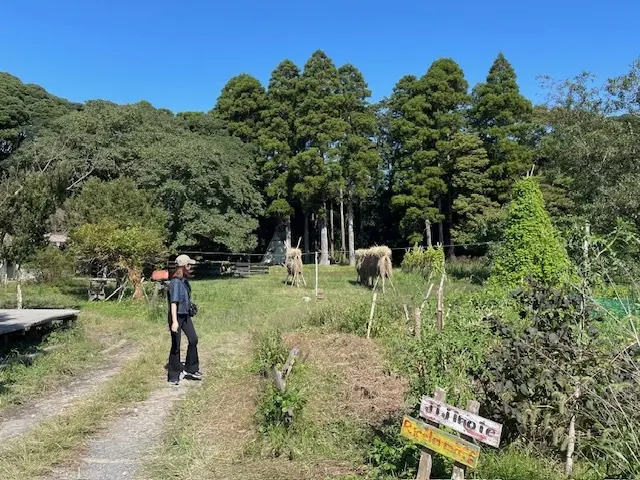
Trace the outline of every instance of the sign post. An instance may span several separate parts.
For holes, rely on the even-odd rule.
[[[452,480],[464,480],[467,467],[476,468],[481,448],[475,443],[478,441],[498,448],[502,431],[502,425],[482,417],[478,415],[479,403],[475,401],[468,401],[466,411],[445,403],[445,391],[441,388],[436,388],[434,398],[423,396],[420,407],[420,417],[425,418],[425,422],[406,416],[402,420],[401,434],[421,446],[422,450],[417,476],[417,480],[430,480],[431,470],[433,462],[433,454],[437,453],[452,458],[455,462],[452,475]],[[441,430],[438,426],[448,427],[462,435],[457,436]]]

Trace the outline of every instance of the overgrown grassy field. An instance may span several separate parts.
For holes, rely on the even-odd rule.
[[[141,479],[180,479],[213,478],[238,479],[413,478],[420,452],[398,436],[401,414],[414,412],[420,397],[439,385],[447,389],[449,402],[461,405],[475,396],[466,372],[481,364],[489,340],[483,316],[497,311],[518,321],[505,299],[487,299],[480,280],[483,266],[456,265],[445,284],[445,327],[441,335],[435,332],[435,290],[422,312],[422,341],[413,340],[413,310],[421,305],[431,282],[419,275],[397,271],[384,296],[379,293],[369,341],[365,338],[372,297],[371,291],[355,283],[355,272],[349,267],[320,267],[319,280],[325,299],[315,300],[311,270],[306,268],[308,287],[299,289],[284,285],[285,270],[274,266],[269,275],[242,279],[194,280],[193,298],[200,308],[195,320],[202,368],[206,376],[201,388],[189,390],[184,400],[176,404],[158,446],[144,464]],[[99,351],[125,338],[137,353],[119,374],[105,383],[97,394],[28,434],[0,447],[6,461],[0,467],[0,478],[32,478],[73,457],[87,439],[117,415],[118,409],[146,398],[153,389],[164,387],[166,358],[169,346],[164,301],[154,306],[127,301],[87,303],[78,287],[31,286],[24,287],[25,306],[77,306],[82,310],[77,327],[50,335],[45,344],[63,343],[65,347],[37,359],[31,367],[15,364],[1,372],[0,409],[46,394],[67,379],[100,363]],[[541,479],[561,478],[562,463],[543,457],[530,447],[518,444],[499,450],[483,447],[478,470],[467,474],[472,478]],[[270,363],[279,363],[293,345],[302,351],[287,384],[287,398],[281,399],[271,387],[272,381],[259,370]],[[295,410],[294,423],[287,429],[274,420],[283,401]],[[434,468],[434,478],[449,478],[452,464],[439,458]],[[10,287],[0,287],[0,302],[10,306],[14,293]]]

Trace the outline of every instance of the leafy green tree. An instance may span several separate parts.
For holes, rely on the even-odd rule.
[[[22,141],[29,136],[34,134],[37,129],[48,124],[55,119],[73,110],[78,109],[79,105],[71,103],[48,93],[40,86],[22,83],[19,79],[7,73],[0,72],[0,161],[7,157],[18,148]]]
[[[161,231],[154,226],[150,227],[141,225],[123,226],[118,222],[104,218],[97,222],[84,224],[80,226],[72,232],[70,249],[73,255],[81,261],[92,262],[125,270],[129,280],[134,288],[133,299],[140,300],[144,298],[144,292],[142,284],[142,272],[145,265],[153,264],[163,257],[165,248]]]
[[[39,171],[45,167],[57,186],[58,193],[64,197],[80,190],[84,182],[93,177],[104,180],[126,177],[133,179],[138,186],[155,194],[169,217],[169,241],[175,248],[198,245],[235,250],[252,249],[256,243],[254,231],[258,225],[257,219],[262,212],[262,199],[255,187],[256,179],[254,157],[249,146],[225,134],[196,134],[184,128],[183,119],[178,119],[168,112],[155,109],[145,101],[132,105],[120,106],[107,102],[89,102],[81,112],[74,112],[60,118],[31,142],[27,142],[10,160],[21,168],[28,168]]]
[[[472,91],[473,102],[469,114],[473,128],[479,133],[488,154],[490,165],[488,171],[492,184],[491,200],[504,204],[508,200],[511,187],[515,181],[531,168],[533,161],[533,135],[534,127],[531,122],[533,110],[530,101],[520,94],[516,72],[501,52],[495,60],[489,71],[486,82],[478,84]]]
[[[376,130],[376,111],[367,101],[371,93],[360,71],[352,65],[343,65],[338,71],[340,83],[337,92],[338,101],[340,106],[340,114],[346,128],[339,140],[338,153],[340,160],[341,172],[346,187],[347,209],[347,224],[349,244],[349,258],[351,266],[355,264],[354,206],[358,204],[374,194],[381,164],[381,160],[374,137]]]
[[[241,74],[229,80],[223,89],[213,112],[219,116],[225,125],[229,133],[247,143],[253,143],[257,141],[262,115],[267,103],[265,89],[257,79],[247,74]]]
[[[294,212],[292,204],[294,179],[290,168],[292,160],[299,150],[295,134],[295,115],[297,103],[297,85],[300,75],[298,67],[291,61],[285,60],[272,72],[268,87],[266,107],[263,113],[259,141],[261,157],[259,162],[261,177],[269,203],[266,213],[271,216],[277,217],[284,223],[287,246],[291,247],[291,217]]]
[[[92,264],[100,268],[106,267],[123,271],[134,287],[134,299],[140,299],[144,297],[142,286],[142,271],[144,267],[157,261],[165,251],[164,245],[167,216],[162,208],[148,191],[140,190],[132,179],[121,177],[111,181],[103,181],[93,178],[85,182],[80,192],[65,203],[68,227],[71,232],[71,252],[78,260]]]
[[[230,251],[249,251],[256,247],[255,231],[258,226],[258,218],[263,212],[263,199],[255,187],[257,176],[254,160],[247,147],[239,139],[226,136],[209,137],[200,135],[179,133],[165,136],[163,142],[158,142],[143,151],[140,159],[133,168],[132,174],[139,186],[153,191],[169,217],[169,244],[175,248],[200,246],[204,248],[226,249]]]
[[[529,177],[517,181],[513,188],[512,194],[513,198],[508,207],[505,221],[503,238],[493,254],[492,274],[489,281],[492,285],[510,288],[519,286],[529,277],[538,281],[551,284],[560,283],[565,275],[569,273],[570,262],[564,245],[554,228],[545,207],[539,184],[534,178]]]
[[[539,155],[546,160],[543,167],[543,173],[554,178],[564,179],[568,200],[568,210],[575,215],[589,218],[594,232],[608,233],[615,229],[618,219],[632,222],[636,227],[640,227],[637,199],[640,195],[640,166],[637,161],[637,152],[640,147],[640,123],[637,112],[638,71],[639,67],[636,62],[627,75],[612,79],[598,86],[593,76],[585,73],[573,79],[560,82],[548,82],[550,100],[546,111],[549,134],[543,138]]]
[[[167,216],[161,205],[150,191],[139,189],[134,180],[126,177],[120,177],[110,181],[102,181],[94,177],[87,180],[78,194],[68,199],[64,206],[67,228],[71,230],[87,223],[94,223],[107,219],[112,221],[123,227],[142,225],[148,228],[156,228],[161,232],[165,231]]]
[[[320,233],[321,253],[321,264],[328,264],[329,258],[327,216],[327,202],[335,197],[340,185],[340,167],[337,161],[336,142],[347,128],[345,122],[341,118],[336,94],[340,84],[337,68],[324,52],[316,51],[306,64],[297,86],[299,101],[296,108],[295,119],[296,140],[302,148],[292,161],[292,172],[299,181],[295,185],[293,191],[295,197],[301,202],[305,215],[311,212],[317,212]],[[305,217],[305,234],[308,228],[308,221]]]

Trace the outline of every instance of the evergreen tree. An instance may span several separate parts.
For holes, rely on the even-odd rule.
[[[512,184],[531,168],[533,160],[532,137],[533,126],[531,122],[533,111],[531,102],[520,94],[515,71],[501,52],[491,67],[485,83],[478,84],[473,91],[473,101],[470,113],[471,124],[481,137],[489,158],[490,165],[488,171],[492,184],[491,199],[503,204],[507,201]]]
[[[381,163],[374,139],[376,128],[376,117],[374,108],[366,102],[371,93],[361,73],[353,65],[344,65],[339,70],[340,85],[338,91],[342,120],[344,120],[346,129],[339,143],[339,152],[342,175],[345,183],[347,206],[347,225],[349,244],[349,259],[351,264],[355,266],[354,206],[373,194]]]
[[[329,264],[329,256],[327,220],[327,202],[335,197],[340,184],[340,174],[339,165],[336,161],[336,142],[346,129],[344,120],[340,118],[339,103],[336,95],[340,82],[337,68],[324,52],[316,51],[307,62],[299,81],[297,91],[299,99],[295,113],[296,140],[301,149],[292,162],[292,170],[298,181],[294,187],[294,195],[300,200],[305,216],[305,249],[308,250],[308,213],[315,212],[318,216],[318,224],[320,232],[321,254],[321,264]]]
[[[469,162],[468,155],[465,162],[458,162],[454,156],[459,152],[466,155],[453,140],[465,125],[464,108],[468,101],[467,89],[468,85],[461,68],[452,59],[436,60],[421,79],[410,76],[405,77],[397,84],[390,102],[390,133],[392,146],[394,195],[392,199],[393,206],[401,212],[400,226],[409,242],[421,242],[426,234],[427,244],[431,245],[431,224],[439,222],[439,242],[444,243],[444,219],[452,220],[451,209],[456,193],[453,188],[453,172],[463,166],[477,170],[482,167]],[[482,165],[482,158],[477,160]]]
[[[476,136],[466,132],[459,132],[453,135],[451,142],[451,177],[450,190],[452,194],[451,217],[451,240],[456,243],[472,243],[486,237],[491,219],[497,216],[499,212],[499,205],[491,200],[488,195],[491,184],[486,172],[489,161],[481,140]]]
[[[256,143],[262,115],[266,105],[266,93],[264,88],[257,79],[247,74],[241,74],[229,80],[223,89],[218,99],[214,112],[221,118],[229,133],[247,143]]]
[[[260,162],[260,170],[266,196],[270,202],[266,214],[277,217],[284,223],[287,246],[291,247],[291,216],[294,210],[292,205],[293,187],[294,179],[290,168],[292,159],[298,152],[295,134],[295,113],[297,102],[297,84],[300,74],[298,67],[291,61],[285,60],[272,72],[268,89],[266,107],[263,113],[262,127],[260,131],[259,142],[261,155]]]
[[[389,102],[389,133],[391,150],[392,191],[393,189],[392,205],[400,218],[399,225],[402,233],[410,243],[421,242],[426,235],[427,243],[431,244],[431,223],[440,219],[438,210],[435,206],[434,199],[435,194],[444,191],[445,186],[441,178],[442,170],[435,165],[430,150],[432,120],[428,114],[428,106],[423,83],[414,76],[405,76],[398,83]]]
[[[465,124],[464,109],[468,103],[468,85],[461,68],[453,59],[443,58],[434,62],[421,80],[424,85],[427,104],[427,112],[432,122],[428,133],[429,139],[429,147],[428,151],[430,160],[440,173],[443,184],[435,192],[436,207],[439,211],[438,218],[438,242],[444,246],[445,240],[445,232],[443,221],[447,221],[452,229],[452,214],[451,209],[455,193],[453,188],[454,172],[460,175],[459,167],[464,166],[478,173],[482,169],[473,163],[482,163],[482,158],[475,155],[466,157],[465,162],[459,162],[456,157],[457,154],[465,155],[465,149],[460,147],[461,132]],[[458,143],[453,142],[457,134]]]

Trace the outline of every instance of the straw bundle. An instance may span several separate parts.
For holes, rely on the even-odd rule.
[[[285,283],[288,283],[291,277],[291,284],[299,288],[300,278],[306,287],[306,282],[304,279],[303,272],[302,253],[299,248],[290,248],[286,250],[285,263],[288,274]]]
[[[358,282],[375,287],[378,279],[382,279],[382,286],[383,294],[385,291],[385,279],[391,278],[392,273],[391,250],[385,246],[376,246],[368,249],[363,249],[356,251],[356,269],[358,277]]]

